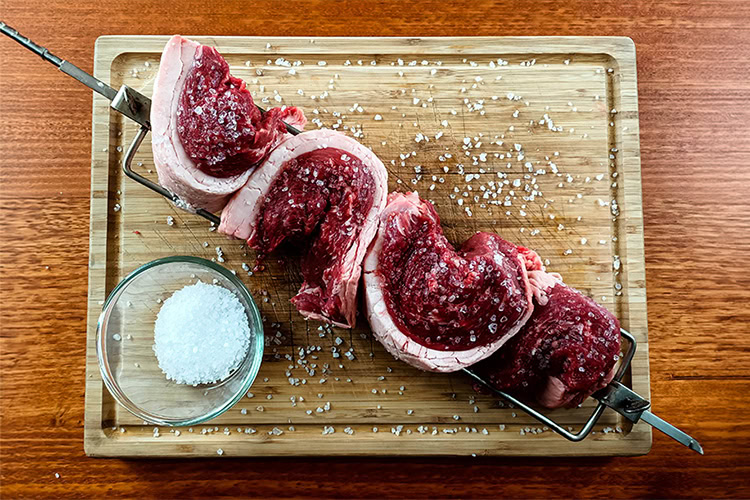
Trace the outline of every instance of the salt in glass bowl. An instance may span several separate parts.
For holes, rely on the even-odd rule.
[[[200,424],[217,416],[228,410],[246,394],[258,373],[263,355],[264,339],[263,326],[258,308],[244,284],[228,270],[208,260],[189,256],[175,256],[156,260],[139,267],[118,284],[107,298],[98,322],[96,343],[99,366],[103,382],[117,402],[138,418],[152,424],[166,426],[186,426]],[[163,302],[175,292],[198,281],[224,287],[233,293],[244,306],[252,336],[246,356],[237,368],[225,380],[196,386],[181,384],[168,380],[158,365],[157,358],[153,350],[155,320]]]

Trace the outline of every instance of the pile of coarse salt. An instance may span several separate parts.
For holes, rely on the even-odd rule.
[[[199,281],[177,291],[164,302],[158,314],[155,324],[153,349],[160,367],[168,379],[180,384],[198,385],[211,383],[225,379],[239,366],[247,354],[252,334],[245,309],[239,299],[230,291],[220,286],[207,284]]]

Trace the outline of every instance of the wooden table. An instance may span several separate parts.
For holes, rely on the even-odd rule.
[[[274,2],[160,2],[144,0],[112,5],[111,11],[95,1],[3,1],[2,20],[91,72],[95,37],[104,34],[267,35],[625,35],[634,38],[638,53],[642,159],[653,407],[656,413],[700,439],[707,453],[702,458],[655,431],[653,451],[645,457],[614,459],[302,459],[146,461],[89,459],[83,454],[84,350],[87,277],[91,100],[90,92],[6,39],[0,40],[0,121],[1,375],[0,493],[3,497],[120,496],[188,497],[209,495],[422,497],[621,496],[750,496],[749,419],[750,353],[750,223],[745,215],[750,209],[750,1],[653,2],[537,2],[527,7],[519,2],[366,1],[335,3],[322,1],[284,2],[285,10],[274,9]]]

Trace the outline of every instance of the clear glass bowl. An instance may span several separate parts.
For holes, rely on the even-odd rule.
[[[259,370],[262,359],[264,342],[263,326],[258,308],[244,284],[228,270],[208,260],[189,256],[176,256],[156,260],[139,267],[118,284],[106,300],[97,326],[97,353],[102,378],[113,397],[125,408],[139,418],[153,424],[167,426],[196,425],[218,416],[233,406],[250,388]],[[236,295],[245,308],[253,337],[245,359],[229,377],[216,383],[194,386],[179,384],[167,379],[159,366],[152,347],[154,343],[154,324],[162,303],[176,291],[199,280],[224,287]]]

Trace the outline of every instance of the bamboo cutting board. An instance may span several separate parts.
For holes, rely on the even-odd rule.
[[[294,256],[267,260],[267,270],[248,277],[241,264],[252,264],[255,256],[239,242],[216,234],[203,219],[186,213],[121,174],[121,159],[138,127],[110,109],[106,99],[94,95],[86,389],[85,450],[95,456],[218,456],[292,455],[637,455],[649,452],[652,432],[646,424],[634,425],[607,409],[592,435],[580,443],[570,443],[524,414],[475,391],[464,375],[424,373],[394,360],[373,340],[362,316],[356,329],[320,336],[317,322],[305,322],[288,302],[302,282]],[[447,237],[458,245],[478,230],[491,231],[538,251],[551,270],[613,311],[640,344],[626,379],[639,394],[650,398],[635,55],[631,39],[614,37],[304,38],[196,37],[197,41],[217,47],[230,63],[232,74],[245,80],[259,105],[300,105],[311,120],[308,130],[324,126],[352,135],[376,152],[388,169],[390,190],[416,190],[436,204]],[[96,323],[105,297],[128,272],[153,259],[180,254],[215,259],[220,246],[228,269],[237,271],[257,301],[265,320],[267,343],[263,365],[249,397],[210,423],[175,433],[163,427],[156,438],[152,430],[113,401],[100,379],[95,348]],[[104,36],[96,43],[95,76],[116,88],[125,83],[150,97],[165,36]],[[294,365],[299,348],[321,346],[318,364],[329,363],[331,373],[294,387],[287,378],[308,375]],[[550,412],[557,421],[578,429],[596,403],[590,399],[581,408]],[[139,172],[156,180],[148,138],[135,158]],[[356,359],[332,359],[331,348],[339,337],[344,351],[353,348]],[[498,198],[491,197],[490,181],[504,184]]]

